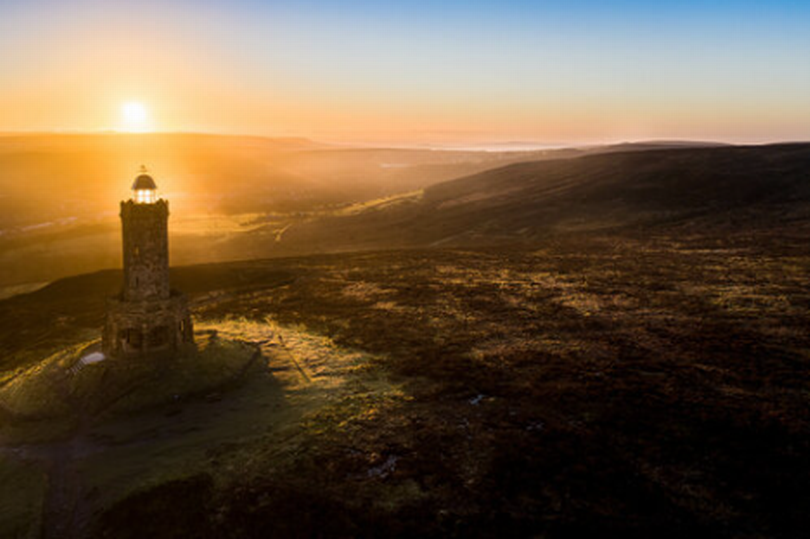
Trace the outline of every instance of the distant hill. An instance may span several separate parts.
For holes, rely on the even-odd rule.
[[[160,193],[171,201],[171,257],[176,265],[285,255],[411,245],[494,243],[528,239],[576,217],[569,209],[556,217],[548,200],[562,208],[570,207],[570,200],[549,198],[543,187],[561,173],[576,176],[571,182],[597,181],[617,163],[608,155],[601,161],[581,161],[582,156],[604,154],[657,153],[663,149],[706,146],[700,142],[653,142],[527,151],[480,151],[341,147],[298,138],[275,138],[177,133],[133,134],[102,133],[98,134],[36,134],[0,136],[0,296],[15,293],[17,285],[37,285],[62,277],[121,265],[118,202],[129,196],[130,181],[140,164],[146,164],[156,176]],[[496,194],[512,177],[517,183],[506,187],[514,195]],[[618,158],[629,172],[636,166],[631,158]],[[589,214],[583,227],[595,226]],[[520,163],[534,163],[514,168],[502,167]],[[469,196],[479,201],[469,205]]]
[[[0,297],[8,285],[40,283],[61,277],[120,265],[119,201],[130,196],[130,184],[139,166],[144,163],[155,175],[160,195],[170,200],[173,263],[193,263],[250,258],[262,253],[264,248],[225,248],[254,221],[268,218],[295,219],[316,211],[373,200],[523,160],[544,158],[538,154],[356,148],[334,146],[299,138],[275,138],[177,133],[133,134],[103,133],[95,134],[29,134],[0,136]]]
[[[192,134],[37,134],[0,137],[0,229],[33,226],[61,219],[85,220],[98,217],[105,212],[115,216],[117,200],[128,193],[129,181],[142,163],[155,172],[162,194],[183,194],[174,201],[180,204],[199,205],[208,199],[208,207],[220,208],[224,194],[239,199],[247,186],[256,201],[257,181],[271,183],[276,193],[285,185],[308,183],[293,172],[270,166],[275,156],[296,151],[321,149],[329,146],[303,139],[287,138],[236,137]]]
[[[80,221],[117,213],[117,201],[128,194],[129,182],[140,165],[145,164],[155,173],[162,193],[171,198],[174,211],[236,214],[262,212],[309,211],[319,206],[357,202],[426,187],[436,183],[516,162],[579,156],[591,153],[652,148],[648,144],[531,151],[446,151],[427,149],[358,148],[334,146],[301,138],[276,138],[179,133],[132,134],[101,133],[97,134],[33,134],[0,136],[0,234],[7,229],[51,224],[67,218]]]
[[[295,226],[285,232],[282,242],[288,247],[299,245],[326,250],[377,248],[382,246],[475,245],[531,240],[551,233],[596,230],[636,230],[654,227],[708,228],[733,230],[768,227],[806,227],[810,216],[810,143],[764,146],[692,148],[605,153],[572,159],[519,163],[427,187],[420,199],[415,197],[381,209],[374,208],[356,215],[324,219]]]
[[[7,229],[49,224],[62,219],[83,220],[94,219],[103,214],[115,217],[118,200],[128,195],[129,183],[141,163],[150,168],[158,180],[161,193],[171,198],[174,211],[236,214],[271,211],[307,211],[319,206],[371,199],[413,189],[518,161],[544,158],[538,154],[354,148],[334,146],[299,138],[275,138],[178,133],[133,134],[102,133],[98,134],[33,134],[0,136],[0,234]]]

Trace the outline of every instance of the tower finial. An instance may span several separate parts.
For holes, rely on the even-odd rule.
[[[140,174],[144,174],[148,173],[148,170],[146,166],[142,164],[139,168],[139,172]]]

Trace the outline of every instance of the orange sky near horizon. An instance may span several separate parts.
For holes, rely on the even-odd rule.
[[[61,3],[48,0],[0,6],[0,87],[0,131],[97,131],[127,129],[121,110],[125,102],[142,103],[149,113],[149,130],[312,137],[320,140],[417,143],[529,140],[553,143],[654,139],[695,139],[749,142],[807,139],[810,134],[810,69],[810,39],[779,22],[758,30],[728,26],[641,27],[617,17],[593,21],[601,26],[578,26],[573,16],[476,19],[471,16],[449,25],[425,16],[418,27],[383,16],[288,9],[238,2],[240,10],[215,0],[197,3],[106,3],[84,0]]]

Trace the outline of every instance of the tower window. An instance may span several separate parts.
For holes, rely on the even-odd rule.
[[[148,343],[150,348],[154,348],[161,347],[169,343],[169,328],[166,326],[159,326],[152,329],[149,335]]]
[[[136,203],[141,204],[150,204],[156,202],[156,193],[154,189],[135,189],[134,192],[134,198]]]
[[[137,329],[132,328],[127,330],[127,340],[128,344],[134,348],[140,348],[142,344],[143,338],[141,331]]]

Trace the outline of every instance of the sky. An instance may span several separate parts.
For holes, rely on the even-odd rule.
[[[396,2],[361,0],[324,1],[168,0],[0,0],[0,132],[35,131],[90,131],[132,129],[293,136],[348,142],[449,143],[528,141],[556,144],[654,139],[689,139],[758,142],[810,139],[810,1],[619,1],[419,0]],[[134,103],[142,105],[141,123],[134,127],[121,110]]]

